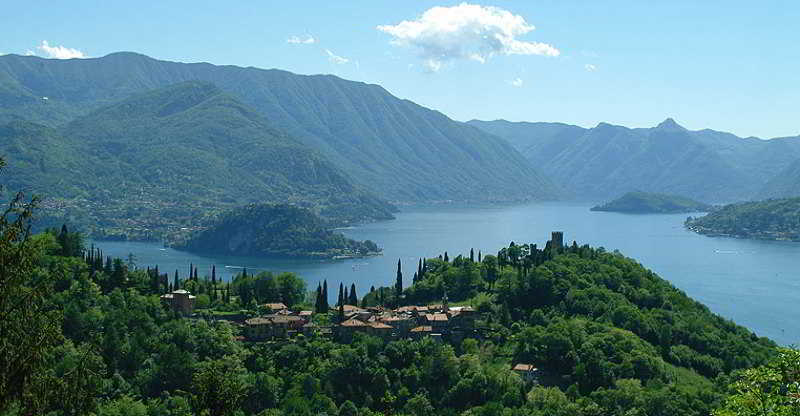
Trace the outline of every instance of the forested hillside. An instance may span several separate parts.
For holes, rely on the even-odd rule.
[[[208,254],[265,257],[290,257],[323,258],[364,256],[378,254],[380,250],[375,243],[370,241],[360,242],[345,237],[340,233],[330,231],[331,223],[327,223],[306,209],[283,204],[274,205],[256,204],[237,208],[221,214],[204,229],[175,244],[178,249]]]
[[[343,80],[334,76],[302,76],[283,71],[213,65],[204,63],[189,64],[161,61],[133,53],[117,53],[94,59],[55,60],[9,55],[0,57],[0,121],[24,119],[54,127],[62,125],[93,110],[143,92],[182,82],[198,80],[212,83],[253,109],[277,129],[286,132],[319,152],[363,187],[390,201],[512,201],[555,198],[559,192],[541,172],[504,141],[407,100],[398,99],[379,86]]]
[[[645,192],[674,194],[713,203],[752,199],[770,179],[800,157],[800,138],[796,137],[763,140],[755,138],[741,138],[731,134],[707,129],[696,131],[687,130],[670,118],[653,128],[629,128],[602,123],[590,129],[559,123],[515,123],[502,120],[492,121],[473,120],[469,123],[490,133],[505,138],[537,166],[552,174],[551,178],[578,199],[593,200],[613,198],[632,189],[638,189]]]
[[[784,198],[800,197],[800,158],[783,170],[779,172],[769,181],[765,184],[758,194],[759,199]]]
[[[591,208],[592,211],[601,211],[631,213],[640,213],[644,214],[651,213],[684,213],[708,211],[713,207],[709,205],[680,196],[649,193],[637,191],[635,192],[630,192],[618,198],[601,205],[596,206]]]
[[[693,231],[712,236],[722,236],[774,240],[783,240],[800,241],[800,197],[785,199],[776,199],[727,205],[711,212],[705,216],[687,219],[686,226]]]
[[[28,189],[46,197],[49,215],[93,231],[95,235],[122,235],[128,238],[161,238],[181,228],[198,226],[199,218],[227,207],[259,202],[297,203],[340,223],[391,218],[392,206],[352,182],[348,176],[319,153],[272,127],[266,119],[236,99],[211,84],[199,82],[187,82],[144,93],[96,110],[56,129],[19,121],[0,127],[0,149],[13,163],[6,176],[15,189]]]

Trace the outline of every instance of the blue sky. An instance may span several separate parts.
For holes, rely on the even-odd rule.
[[[379,84],[398,97],[409,99],[460,120],[501,118],[517,121],[558,121],[590,127],[602,121],[634,127],[652,126],[670,116],[690,129],[714,128],[744,136],[774,137],[800,134],[800,28],[800,1],[516,1],[470,2],[476,9],[460,8],[461,2],[425,1],[162,1],[112,2],[75,0],[67,2],[35,1],[4,3],[0,24],[0,53],[70,56],[68,48],[93,58],[117,51],[136,51],[159,59],[284,69],[301,74],[331,73],[347,79]],[[443,15],[450,19],[447,24],[468,23],[443,33],[436,20]],[[512,34],[499,44],[496,33]],[[436,6],[441,13],[423,14]],[[286,42],[294,36],[300,43]]]

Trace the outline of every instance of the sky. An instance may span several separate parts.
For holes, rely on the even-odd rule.
[[[78,0],[64,1],[31,0],[4,3],[0,24],[0,54],[12,53],[57,58],[94,58],[118,51],[133,51],[164,60],[285,69],[300,74],[333,74],[346,79],[381,85],[392,94],[439,111],[457,120],[554,121],[593,127],[602,121],[632,127],[651,127],[670,117],[691,130],[707,128],[763,138],[800,135],[800,28],[800,1],[567,1],[529,1],[460,2],[395,0],[335,1],[184,1],[180,0],[120,2]]]

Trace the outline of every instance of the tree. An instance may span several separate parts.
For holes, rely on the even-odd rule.
[[[450,262],[449,261],[449,259],[447,251],[445,251],[443,261],[446,263]]]
[[[178,270],[176,269],[175,271],[173,283],[173,290],[178,290],[179,288],[179,281]]]
[[[244,379],[246,372],[239,362],[232,357],[226,357],[222,359],[207,361],[200,363],[192,378],[193,405],[197,414],[203,414],[206,410],[210,416],[219,416],[232,414],[238,409],[245,396],[247,387]]]
[[[399,300],[402,294],[403,286],[403,280],[401,260],[399,259],[398,259],[395,289],[396,298]]]
[[[327,313],[329,309],[328,296],[328,289],[327,280],[323,280],[322,301],[322,311],[323,313]]]
[[[472,247],[470,250],[470,261],[473,262],[475,261],[474,253],[474,249]]]
[[[340,281],[339,293],[338,297],[337,306],[339,306],[343,305],[344,299],[344,288],[342,283]]]
[[[351,284],[351,288],[349,296],[349,303],[354,306],[358,306],[358,298],[356,292],[355,283]]]
[[[721,407],[713,412],[714,416],[786,416],[800,414],[800,351],[792,349],[782,348],[776,358],[766,365],[757,368],[746,370],[738,376],[737,380],[728,387],[731,393]]]
[[[344,305],[345,304],[350,304],[350,299],[348,289],[345,285],[344,289],[343,300]]]
[[[49,351],[61,341],[60,313],[49,305],[48,298],[53,290],[48,277],[34,274],[35,260],[42,249],[41,242],[31,238],[30,231],[32,218],[38,203],[36,196],[27,201],[23,193],[17,193],[0,214],[0,317],[0,401],[0,413],[30,391],[34,379],[44,364]],[[0,172],[6,163],[0,157]]]
[[[215,265],[212,265],[211,282],[211,299],[212,301],[216,300],[217,294],[216,278],[216,274]]]

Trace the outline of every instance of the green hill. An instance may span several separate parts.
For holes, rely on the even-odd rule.
[[[133,53],[115,53],[102,58],[73,60],[56,60],[10,55],[0,57],[0,121],[24,119],[52,126],[59,126],[98,108],[150,90],[182,82],[198,80],[212,83],[262,116],[275,128],[286,132],[320,153],[353,179],[356,183],[389,201],[511,201],[554,198],[559,194],[550,181],[505,141],[406,100],[398,99],[379,86],[349,81],[327,75],[302,76],[283,71],[211,65],[203,63],[189,64],[161,61]]]
[[[715,210],[705,216],[697,218],[690,218],[685,222],[688,228],[699,233],[714,236],[727,236],[758,239],[800,241],[800,197],[787,199],[777,199],[743,203],[731,204]]]
[[[260,115],[233,97],[209,83],[187,82],[144,93],[96,110],[55,130],[25,122],[13,122],[1,129],[0,153],[8,154],[10,167],[7,176],[17,188],[32,189],[48,198],[49,215],[67,218],[95,231],[95,235],[124,235],[130,238],[157,238],[197,224],[199,215],[234,206],[259,202],[278,202],[299,204],[342,223],[392,217],[390,205],[351,182],[347,175],[319,154],[298,141],[276,130]]]
[[[679,196],[640,192],[630,192],[610,202],[590,208],[593,211],[600,211],[630,213],[679,213],[700,212],[709,211],[712,207],[703,203]]]
[[[750,199],[778,172],[800,158],[800,137],[770,139],[743,138],[727,133],[707,129],[696,131],[687,130],[670,118],[652,128],[629,128],[602,123],[591,129],[557,123],[518,123],[501,120],[491,121],[472,120],[468,123],[507,140],[536,166],[549,173],[551,179],[577,198],[585,200],[610,199],[635,188],[647,192],[680,195],[701,201],[726,202]]]
[[[289,205],[273,205],[257,204],[237,208],[222,214],[204,229],[195,233],[185,241],[176,243],[174,247],[183,250],[208,254],[269,257],[304,257],[331,258],[339,256],[362,256],[376,254],[381,250],[372,241],[360,242],[347,238],[340,234],[329,230],[331,224],[324,221],[309,210]]]

